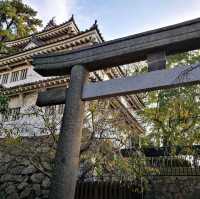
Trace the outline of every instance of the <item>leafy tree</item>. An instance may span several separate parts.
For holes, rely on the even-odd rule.
[[[126,146],[129,138],[133,136],[133,131],[126,122],[124,116],[121,112],[113,108],[113,99],[111,100],[102,100],[94,101],[88,104],[87,111],[84,120],[84,124],[81,149],[80,160],[81,170],[80,177],[81,181],[94,176],[101,178],[105,176],[109,179],[114,177],[119,180],[133,177],[136,178],[141,176],[142,170],[141,164],[139,165],[141,157],[137,155],[137,161],[132,168],[133,162],[131,159],[125,158],[121,155],[120,150]],[[15,139],[12,138],[18,138],[22,135],[28,134],[32,136],[36,134],[47,136],[53,141],[49,153],[44,154],[46,159],[51,162],[56,150],[56,145],[60,129],[61,119],[61,115],[58,115],[53,106],[46,109],[46,108],[31,107],[24,111],[20,116],[20,120],[7,122],[2,126],[1,133],[7,137],[6,144],[11,143],[15,143]],[[47,173],[51,177],[51,170],[46,170],[42,167],[40,159],[44,156],[36,151],[33,154],[34,149],[30,148],[30,158],[34,154],[35,165],[39,165],[40,169]],[[29,146],[25,149],[28,155]],[[127,173],[123,172],[127,169]],[[129,171],[133,171],[130,175]],[[136,160],[136,155],[133,159]]]
[[[7,41],[17,38],[24,37],[36,31],[38,27],[42,25],[42,21],[36,17],[37,13],[36,11],[29,6],[23,3],[22,0],[1,0],[0,3],[0,50],[4,52],[6,52],[6,48],[5,47],[4,42]]]
[[[200,124],[199,120],[200,112],[200,88],[197,84],[193,86],[176,88],[151,92],[147,93],[145,100],[146,108],[141,112],[144,122],[147,127],[147,135],[146,139],[148,142],[157,146],[191,145],[200,143]],[[171,68],[177,65],[182,64],[191,64],[195,63],[200,60],[200,51],[191,51],[193,52],[184,53],[169,57],[168,62],[168,67]]]

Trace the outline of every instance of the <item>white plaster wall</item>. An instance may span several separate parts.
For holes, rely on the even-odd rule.
[[[20,97],[19,96],[15,96],[9,99],[9,108],[14,108],[21,107],[22,103],[20,100]]]
[[[27,77],[26,79],[17,81],[15,82],[10,82],[11,74],[13,71],[17,71],[22,69],[27,67],[19,68],[16,70],[10,71],[10,74],[9,79],[7,84],[4,84],[4,86],[8,88],[16,86],[25,84],[30,83],[36,82],[36,81],[48,79],[48,77],[43,77],[34,71],[32,66],[29,66],[28,68]]]
[[[32,106],[36,104],[36,102],[38,94],[37,92],[32,92],[34,93],[28,93],[23,95],[23,106]]]

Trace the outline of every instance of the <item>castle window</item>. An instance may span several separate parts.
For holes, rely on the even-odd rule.
[[[22,80],[26,79],[27,75],[27,73],[28,69],[23,69],[22,71],[21,69],[20,80]]]
[[[11,82],[15,82],[18,81],[19,77],[19,71],[14,71],[16,72],[12,72],[11,77]]]
[[[6,74],[3,74],[2,78],[2,82],[0,83],[5,84],[9,81],[8,80],[9,73],[4,73]]]
[[[10,121],[14,121],[20,119],[20,107],[16,107],[18,108],[12,108],[8,110],[6,114],[2,115],[2,121],[5,122]]]
[[[58,114],[63,114],[64,112],[64,104],[60,104],[62,105],[58,105]]]
[[[17,120],[20,118],[20,107],[16,107],[18,108],[12,108],[11,111],[11,119],[12,121]]]
[[[2,115],[2,122],[7,122],[9,120],[9,116],[10,112],[8,111],[7,113]]]
[[[52,115],[56,113],[56,105],[52,105],[54,106],[46,106],[45,109],[45,113],[48,115]]]

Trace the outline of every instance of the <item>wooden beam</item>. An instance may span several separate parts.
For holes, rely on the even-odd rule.
[[[37,106],[41,107],[45,106],[58,105],[63,104],[65,103],[66,95],[68,89],[66,88],[53,88],[55,89],[46,90],[48,91],[39,92],[38,97],[36,103]]]
[[[190,85],[200,82],[200,63],[190,66],[186,66],[176,67],[172,69],[159,70],[138,75],[129,77],[110,80],[102,82],[92,83],[85,84],[83,88],[82,100],[92,100],[101,98],[117,96],[121,96],[129,94],[133,94],[148,91],[159,90],[159,89]],[[37,103],[39,106],[43,106],[59,104],[63,104],[65,100],[65,89],[59,89],[46,91],[38,95]]]
[[[137,75],[124,78],[115,79],[97,83],[91,83],[83,87],[83,91],[82,100],[91,100],[100,98],[120,96],[130,94],[134,94],[143,92],[156,90],[169,88],[186,85],[190,85],[200,83],[200,62],[199,64],[188,66],[180,67],[176,67],[172,69],[160,70],[155,71],[144,74]]]
[[[35,71],[44,76],[59,75],[69,74],[71,69],[73,65],[82,64],[86,67],[91,71],[116,66],[146,59],[148,54],[156,52],[162,51],[166,52],[166,55],[192,50],[200,48],[200,18],[197,19],[174,25],[138,34],[114,40],[88,47],[75,50],[68,52],[46,55],[39,55],[33,58],[33,64],[35,67]]]

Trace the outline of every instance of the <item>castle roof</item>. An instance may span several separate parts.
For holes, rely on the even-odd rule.
[[[2,54],[0,58],[0,70],[5,70],[8,65],[15,65],[22,61],[27,60],[31,61],[31,60],[34,55],[62,51],[86,45],[90,45],[96,43],[100,43],[104,41],[104,40],[100,32],[96,21],[90,28],[84,31],[80,31],[77,26],[75,22],[73,15],[68,21],[62,24],[58,25],[54,24],[54,22],[49,22],[43,30],[39,32],[26,37],[6,42],[6,44],[8,47],[16,49],[13,53],[7,54]]]
[[[52,23],[52,19],[49,21],[45,27],[45,28],[38,32],[34,33],[31,35],[25,37],[19,38],[9,41],[6,42],[6,45],[10,47],[13,47],[20,46],[25,43],[29,41],[32,36],[34,35],[38,38],[45,40],[45,39],[49,39],[54,37],[59,36],[66,33],[67,31],[68,33],[70,28],[71,33],[78,33],[79,31],[79,30],[76,24],[73,15],[69,20],[64,22],[64,23],[58,25],[53,22]]]

